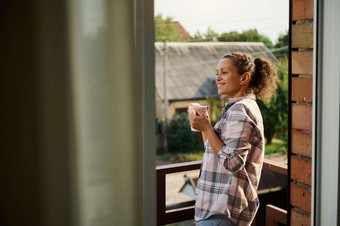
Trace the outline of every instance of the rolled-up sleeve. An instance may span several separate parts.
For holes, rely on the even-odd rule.
[[[221,130],[220,138],[224,144],[220,150],[217,157],[218,157],[220,163],[224,165],[225,168],[232,172],[237,172],[245,166],[246,161],[248,152],[251,146],[250,141],[252,137],[253,125],[251,119],[247,116],[245,108],[241,104],[233,107],[232,111],[230,113],[223,124],[223,128],[220,128]]]

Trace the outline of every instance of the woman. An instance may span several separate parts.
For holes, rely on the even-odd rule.
[[[189,114],[190,121],[193,128],[201,131],[205,149],[200,176],[197,183],[196,194],[195,219],[198,226],[213,225],[250,225],[254,218],[260,203],[256,193],[259,182],[264,158],[264,133],[263,122],[260,110],[254,98],[269,102],[277,87],[277,80],[276,69],[268,60],[260,58],[253,59],[249,54],[236,52],[224,56],[217,66],[216,73],[216,81],[219,95],[228,95],[228,100],[216,125],[212,128],[209,117],[200,111],[196,111],[198,115],[194,114]]]

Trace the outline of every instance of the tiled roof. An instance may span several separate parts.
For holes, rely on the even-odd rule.
[[[183,27],[181,23],[177,21],[175,21],[174,24],[175,28],[177,28],[177,29],[180,33],[182,37],[186,40],[188,40],[192,39],[191,35],[187,32],[187,30]]]
[[[248,53],[255,57],[262,55],[265,56],[275,63],[277,60],[274,56],[263,43],[253,42],[187,42],[183,43],[175,42],[167,43],[168,64],[167,62],[167,97],[169,101],[174,100],[203,99],[207,96],[218,96],[217,92],[217,88],[214,81],[216,66],[220,59],[227,53],[238,51]],[[156,88],[162,99],[164,95],[163,84],[164,69],[163,58],[163,42],[155,42],[155,66]]]

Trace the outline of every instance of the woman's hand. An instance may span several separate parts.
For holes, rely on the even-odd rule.
[[[200,109],[195,109],[196,115],[194,112],[190,112],[189,115],[189,116],[191,127],[202,132],[204,132],[211,128],[210,118],[207,112],[205,115]]]

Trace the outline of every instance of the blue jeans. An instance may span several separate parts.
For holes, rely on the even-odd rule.
[[[214,215],[207,218],[208,219],[198,221],[197,224],[199,226],[236,226],[236,224],[231,221],[227,216],[223,215]]]

